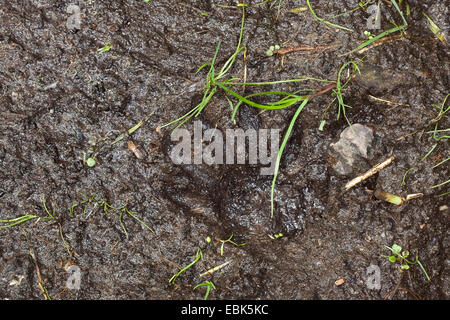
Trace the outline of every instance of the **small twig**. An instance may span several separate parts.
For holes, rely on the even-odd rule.
[[[319,89],[313,94],[309,96],[309,100],[310,99],[314,97],[322,95],[327,92],[335,88],[336,88],[337,83],[332,83]]]
[[[387,37],[382,38],[376,41],[370,45],[358,51],[359,54],[361,54],[371,49],[384,44],[396,41],[401,40],[403,39],[403,35],[399,34],[401,35],[398,35]]]
[[[407,292],[408,293],[414,298],[417,300],[422,300],[421,298],[410,289],[401,287],[399,287],[398,290],[402,290]]]
[[[218,266],[212,268],[205,272],[201,274],[200,273],[200,277],[205,277],[203,276],[209,275],[221,269],[233,261],[231,260],[228,261]]]
[[[322,50],[334,48],[338,46],[340,44],[333,44],[335,45],[323,46],[304,46],[290,47],[278,50],[273,53],[280,55],[283,55],[294,52],[301,51],[307,51]]]
[[[409,104],[405,104],[392,101],[385,99],[380,98],[370,95],[368,95],[368,97],[377,101],[379,101],[385,103],[389,105],[406,106],[410,106]]]
[[[365,173],[355,178],[348,182],[345,186],[345,191],[346,191],[365,180],[370,177],[374,175],[381,170],[391,163],[394,159],[393,155],[386,160],[381,163],[378,164],[374,167],[369,170]]]
[[[415,134],[421,130],[416,130],[416,131],[409,133],[395,139],[397,141],[403,140],[404,139]]]

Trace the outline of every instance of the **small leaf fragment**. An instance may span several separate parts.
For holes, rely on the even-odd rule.
[[[96,165],[96,162],[94,158],[88,158],[86,162],[89,167],[92,167]]]

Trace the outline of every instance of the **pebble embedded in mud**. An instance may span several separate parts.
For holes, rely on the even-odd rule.
[[[366,161],[373,157],[372,151],[375,144],[377,144],[377,139],[373,130],[367,126],[360,124],[354,124],[351,126],[346,128],[340,135],[340,139],[335,143],[330,143],[329,153],[330,157],[329,160],[333,169],[337,174],[347,176],[356,171],[361,171],[362,167],[366,167]]]

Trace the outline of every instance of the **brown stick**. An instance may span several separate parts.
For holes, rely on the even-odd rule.
[[[319,89],[313,94],[309,96],[309,100],[310,99],[314,97],[319,96],[335,88],[336,87],[336,83],[332,83]]]
[[[345,186],[345,191],[349,190],[350,189],[361,182],[372,176],[384,168],[388,165],[394,160],[394,156],[391,156],[386,160],[372,168],[365,173],[355,178],[348,182]]]

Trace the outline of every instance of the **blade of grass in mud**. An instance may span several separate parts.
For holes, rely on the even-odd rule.
[[[267,105],[260,104],[247,99],[234,91],[228,88],[220,83],[217,83],[217,86],[221,88],[226,92],[238,99],[238,100],[243,102],[251,106],[262,109],[269,110],[277,110],[285,108],[290,106],[298,102],[298,101],[307,99],[307,96],[295,96],[293,100],[290,100],[281,104]],[[293,96],[291,95],[293,94],[282,92],[278,92],[278,94],[289,95]],[[258,95],[270,94],[270,92],[262,93]]]
[[[353,32],[354,30],[349,28],[332,23],[325,19],[318,17],[311,5],[309,0],[307,0],[307,4],[309,8],[310,12],[311,12],[315,19],[319,21],[335,28],[337,28],[348,31]]]
[[[217,45],[216,49],[211,62],[206,63],[201,66],[198,71],[209,64],[210,68],[207,74],[206,85],[205,91],[201,102],[196,106],[189,111],[184,115],[172,121],[160,126],[163,128],[179,122],[181,121],[174,130],[178,128],[188,121],[191,118],[198,115],[203,109],[215,94],[217,90],[215,87],[211,89],[211,81],[214,81],[214,76],[215,70],[214,66],[219,50],[221,43],[220,39]]]
[[[336,89],[334,90],[333,91],[336,96],[336,98],[338,101],[338,108],[337,119],[339,120],[341,113],[342,113],[348,124],[351,126],[351,124],[349,120],[346,115],[346,108],[351,108],[351,107],[345,104],[343,100],[343,94],[342,92],[345,87],[352,78],[350,76],[347,80],[342,86],[341,82],[342,72],[348,67],[346,66],[352,65],[354,70],[360,73],[360,71],[357,63],[353,61],[349,61],[344,64],[340,69],[338,73],[336,85]]]
[[[15,218],[9,219],[2,219],[1,218],[0,223],[8,223],[5,225],[0,225],[0,229],[4,229],[12,227],[23,223],[29,220],[34,218],[38,218],[38,216],[30,215],[29,214]]]
[[[449,183],[450,183],[450,180],[447,180],[447,181],[440,183],[429,188],[431,189],[440,187]]]
[[[428,154],[425,154],[425,156],[419,160],[421,161],[425,160],[434,150],[437,146],[438,145],[437,143],[433,145],[431,149],[426,153]]]
[[[203,255],[201,250],[200,247],[197,251],[196,256],[196,258],[189,264],[180,270],[180,271],[173,275],[169,281],[169,283],[170,283],[174,284],[176,279],[185,271],[191,267],[201,259],[202,259]]]
[[[270,85],[279,84],[290,83],[306,81],[310,80],[312,81],[316,81],[330,83],[334,83],[335,81],[316,78],[310,77],[304,77],[302,78],[291,79],[283,80],[272,81],[252,82],[226,82],[227,85],[235,85],[244,86],[242,85],[251,86]],[[222,83],[225,84],[225,82]]]
[[[449,157],[445,159],[432,167],[433,169],[441,165],[449,160],[450,160],[450,157]]]
[[[146,228],[152,232],[155,233],[153,229],[152,229],[145,223],[134,215],[133,213],[136,213],[133,211],[134,212],[130,211],[127,211],[127,215],[128,214],[133,218],[136,220]]]
[[[289,138],[294,125],[299,115],[302,110],[306,105],[308,102],[308,100],[304,100],[300,106],[297,109],[293,117],[292,118],[281,145],[277,155],[277,157],[274,169],[274,174],[271,187],[271,217],[273,217],[274,209],[274,196],[275,186],[278,175],[279,167],[281,159],[282,154]]]
[[[394,6],[399,13],[402,19],[404,25],[396,26],[381,33],[365,41],[356,48],[346,53],[339,55],[339,57],[345,56],[360,50],[371,44],[376,41],[392,33],[403,30],[404,29],[408,26],[408,24],[403,14],[396,1],[392,0],[392,2]]]

